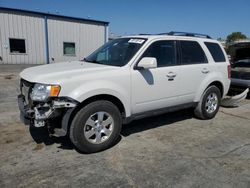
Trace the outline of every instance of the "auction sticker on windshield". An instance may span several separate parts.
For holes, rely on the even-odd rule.
[[[136,43],[141,44],[146,40],[142,39],[131,39],[127,42],[132,43]]]

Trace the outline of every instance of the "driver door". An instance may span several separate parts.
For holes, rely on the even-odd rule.
[[[131,77],[132,107],[132,114],[163,108],[175,105],[182,103],[181,102],[178,97],[181,90],[178,88],[182,87],[180,77],[180,70],[177,64],[176,41],[170,40],[166,40],[164,41],[157,41],[151,44],[144,53],[141,58],[146,57],[152,57],[156,58],[157,62],[157,68],[151,69],[146,69],[136,70],[132,69]]]

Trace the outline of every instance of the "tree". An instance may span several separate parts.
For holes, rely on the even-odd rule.
[[[227,36],[227,41],[226,39],[227,43],[228,43],[241,39],[247,39],[246,35],[245,35],[240,32],[232,32],[231,34]]]

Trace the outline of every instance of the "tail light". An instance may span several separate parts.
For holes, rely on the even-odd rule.
[[[228,73],[228,79],[231,79],[231,65],[228,65],[227,69]]]

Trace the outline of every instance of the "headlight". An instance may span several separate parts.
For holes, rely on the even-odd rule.
[[[54,97],[58,96],[58,95],[60,91],[60,86],[58,85],[53,85],[39,84],[35,84],[33,88],[30,96],[33,101],[45,101],[49,98],[47,97]]]

